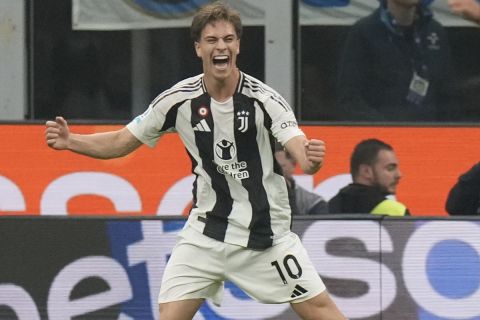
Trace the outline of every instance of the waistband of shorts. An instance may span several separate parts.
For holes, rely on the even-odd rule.
[[[247,247],[234,243],[226,242],[215,239],[203,234],[202,231],[195,227],[195,225],[190,224],[187,222],[184,227],[179,233],[179,237],[192,242],[205,240],[205,238],[218,243],[223,243],[235,246],[243,247],[247,248]],[[289,231],[284,234],[273,239],[272,247],[273,246],[277,245],[286,241],[290,241],[294,238],[298,237],[298,235],[291,231]]]

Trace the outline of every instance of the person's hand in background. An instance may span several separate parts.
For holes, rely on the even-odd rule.
[[[448,0],[448,4],[453,13],[460,15],[464,18],[477,23],[480,24],[480,3],[475,0]]]

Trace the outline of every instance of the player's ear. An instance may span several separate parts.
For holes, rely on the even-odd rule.
[[[201,58],[202,57],[200,47],[200,43],[197,41],[194,42],[194,46],[197,56],[197,57]]]

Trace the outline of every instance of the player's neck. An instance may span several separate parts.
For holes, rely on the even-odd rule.
[[[223,102],[229,99],[234,95],[239,79],[239,70],[235,69],[229,77],[220,80],[210,76],[210,77],[206,76],[204,79],[208,94],[215,100],[219,102]]]

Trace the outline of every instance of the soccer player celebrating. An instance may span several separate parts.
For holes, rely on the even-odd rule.
[[[146,111],[120,130],[88,135],[71,133],[65,120],[60,117],[46,123],[46,142],[52,149],[68,150],[95,158],[108,159],[127,155],[143,144],[153,147],[164,133],[176,131],[180,136],[192,161],[192,169],[195,176],[193,207],[165,269],[159,296],[160,319],[192,319],[205,299],[212,299],[214,303],[220,304],[224,280],[230,280],[253,298],[264,303],[290,303],[294,311],[304,319],[345,319],[332,300],[300,241],[299,237],[290,231],[291,215],[285,179],[274,157],[274,141],[279,141],[300,165],[305,174],[314,174],[322,167],[326,146],[322,140],[307,139],[298,126],[291,108],[277,92],[263,83],[237,69],[236,58],[240,51],[242,26],[239,14],[220,1],[201,8],[193,18],[191,32],[197,56],[202,60],[204,73],[180,82],[154,99]]]

